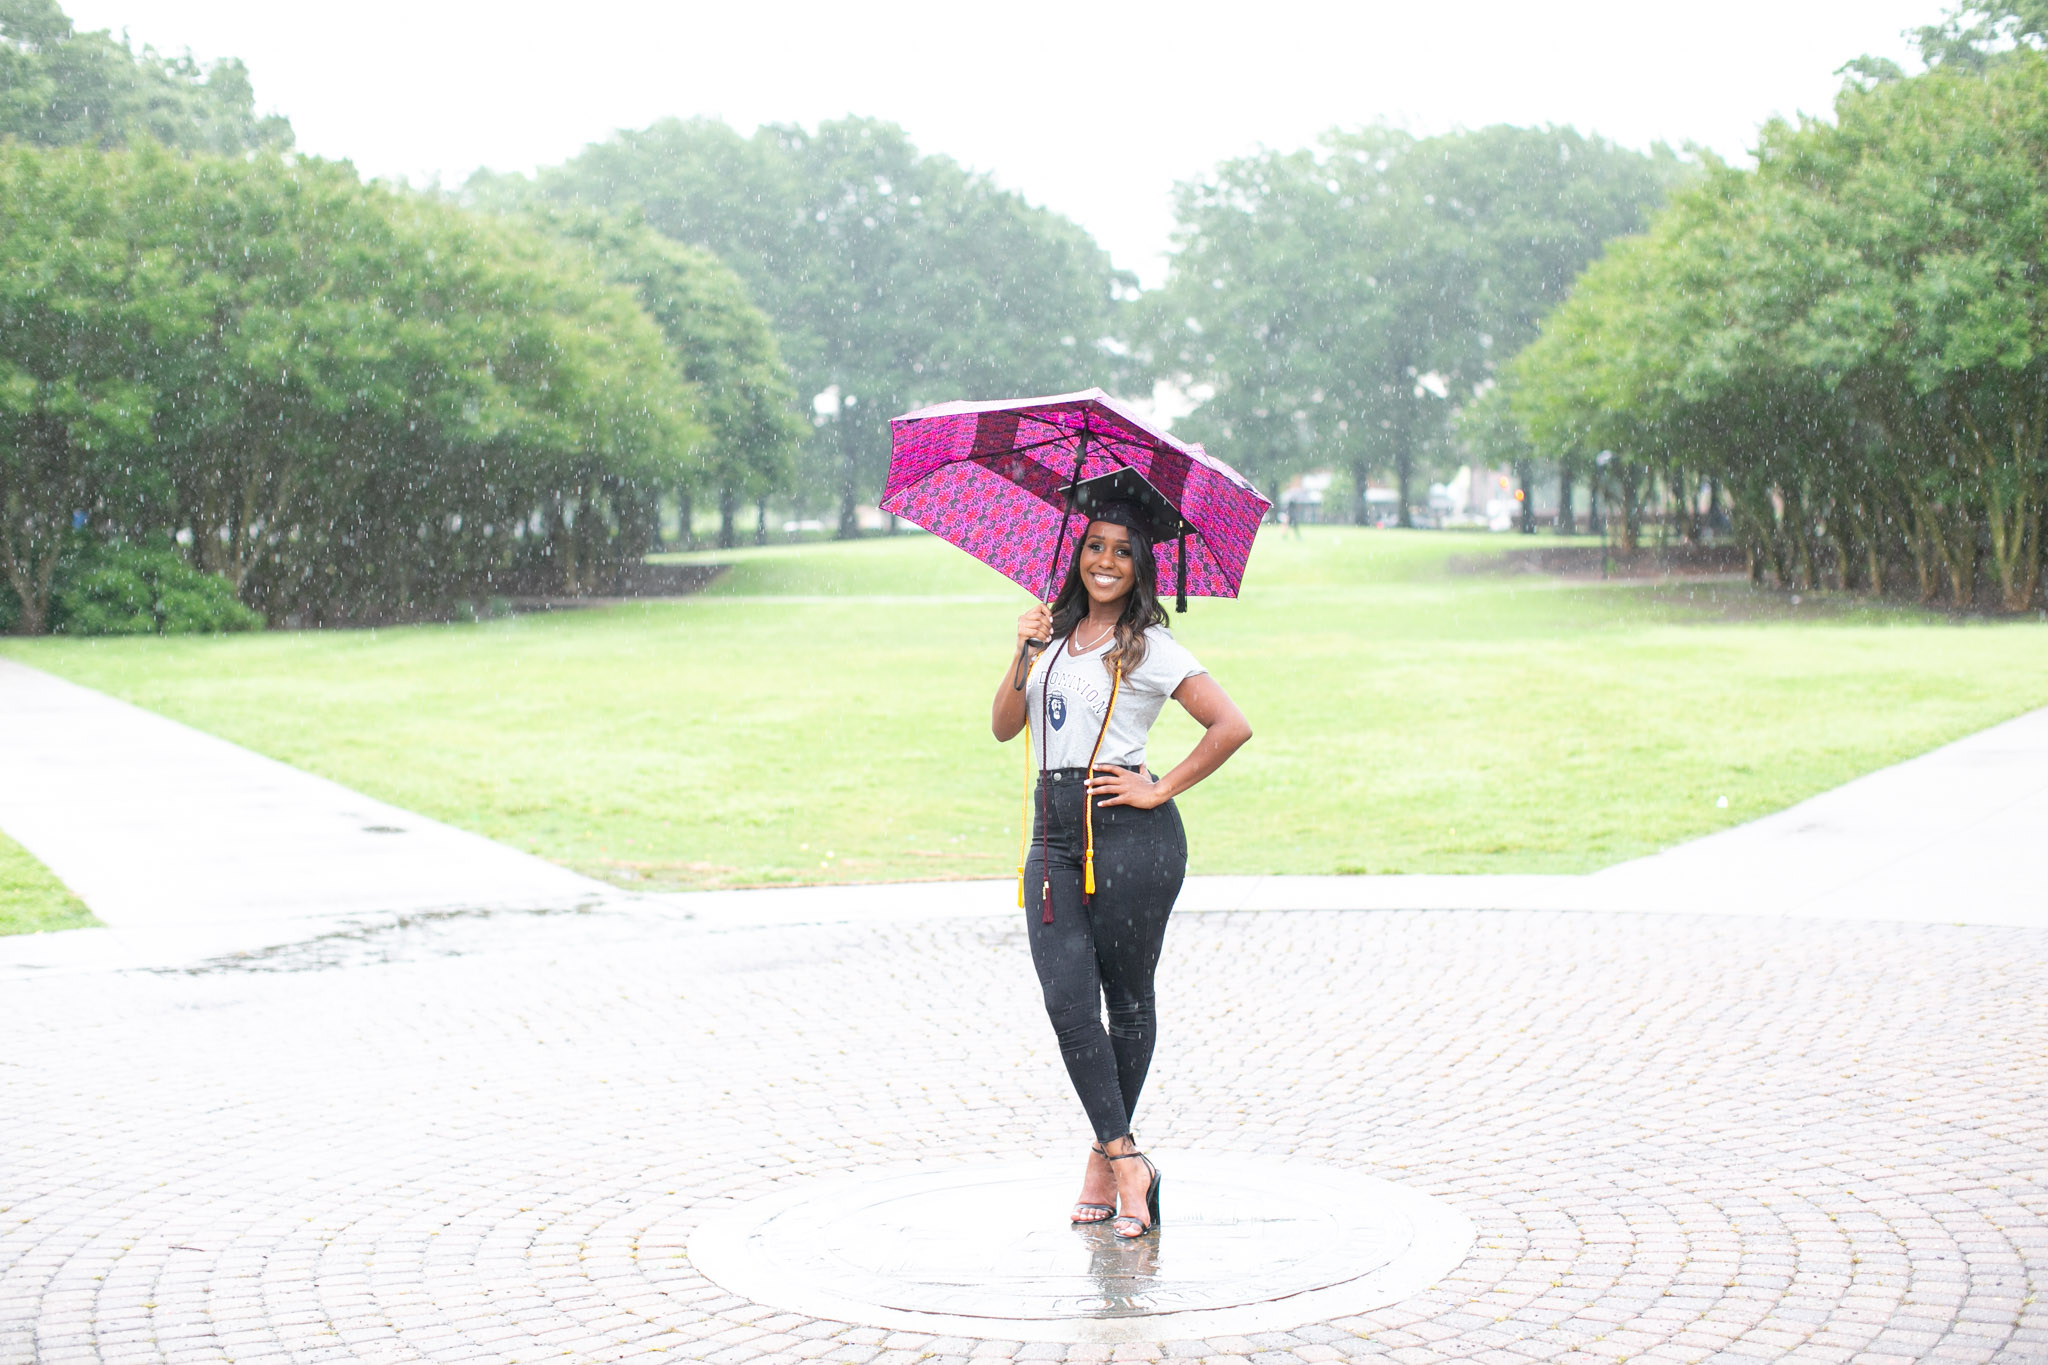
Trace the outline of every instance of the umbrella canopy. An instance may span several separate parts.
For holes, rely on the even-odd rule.
[[[954,402],[922,408],[891,420],[893,457],[880,508],[927,529],[978,558],[1040,598],[1050,600],[1064,569],[1063,546],[1085,533],[1090,507],[1112,499],[1138,503],[1155,531],[1154,554],[1161,584],[1184,581],[1186,594],[1236,597],[1258,525],[1270,504],[1242,476],[1195,444],[1176,441],[1097,388],[1071,394],[988,402]]]

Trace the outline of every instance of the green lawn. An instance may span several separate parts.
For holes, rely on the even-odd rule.
[[[738,553],[733,568],[700,598],[465,625],[207,638],[8,641],[4,652],[390,800],[636,888],[1003,875],[1014,867],[1021,752],[990,741],[985,717],[1024,595],[956,551],[923,536]],[[1447,572],[1445,559],[1511,547],[1513,538],[1312,528],[1306,538],[1262,540],[1241,602],[1199,601],[1175,629],[1245,708],[1257,736],[1217,778],[1184,799],[1197,872],[1565,872],[1590,870],[1759,815],[2048,701],[2048,625],[1974,621],[1811,598],[1801,605],[1739,585],[1629,587]],[[1192,742],[1192,725],[1172,707],[1155,735],[1154,767],[1170,766]]]
[[[22,847],[0,833],[0,935],[26,933],[83,927],[99,923],[77,897]]]

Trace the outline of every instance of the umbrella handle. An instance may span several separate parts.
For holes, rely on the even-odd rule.
[[[1020,647],[1017,661],[1013,671],[1013,690],[1020,691],[1024,689],[1029,670],[1029,656],[1032,649],[1045,649],[1051,642],[1028,638]]]

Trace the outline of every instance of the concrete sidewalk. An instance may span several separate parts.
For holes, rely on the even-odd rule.
[[[1586,877],[1593,903],[1603,908],[2048,927],[2048,883],[2042,853],[2048,842],[2048,709],[2034,711],[1829,791],[1778,813]]]
[[[53,870],[109,928],[0,940],[0,961],[56,957],[237,951],[408,915],[452,911],[556,909],[599,904],[622,893],[538,858],[390,805],[139,708],[16,663],[0,659],[0,828]]]

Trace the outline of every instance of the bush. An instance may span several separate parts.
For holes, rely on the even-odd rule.
[[[117,635],[209,633],[261,629],[262,617],[239,602],[226,579],[194,569],[165,537],[156,537],[145,543],[121,542],[107,544],[81,539],[60,565],[52,592],[51,632],[69,635]],[[19,608],[10,594],[0,594],[0,627],[12,626],[6,618]]]

